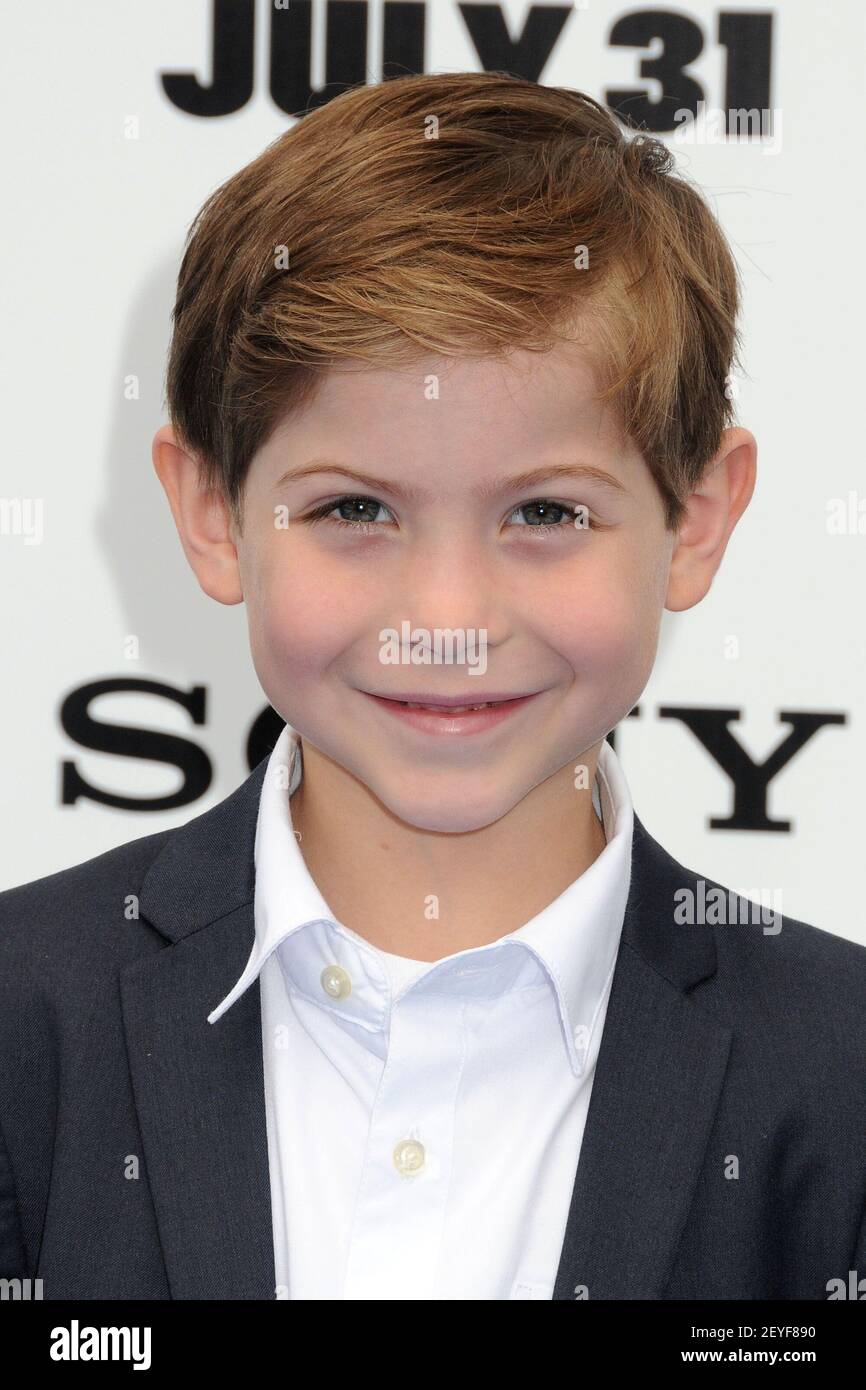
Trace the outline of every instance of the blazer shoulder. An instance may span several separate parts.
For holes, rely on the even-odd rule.
[[[676,860],[636,818],[632,895],[635,914],[656,924],[656,952],[677,956],[690,951],[712,967],[697,986],[698,994],[727,1021],[758,1027],[762,1021],[783,1036],[790,1030],[812,1035],[816,1049],[824,1042],[847,1053],[859,1053],[858,1071],[862,1072],[866,1061],[866,945],[782,911],[779,891],[756,888],[750,897]]]
[[[800,1080],[808,1074],[832,1088],[834,1083],[863,1095],[862,1109],[866,1120],[866,945],[773,908],[769,892],[747,897],[714,880],[685,869],[681,883],[703,903],[704,919],[712,933],[718,965],[714,975],[698,987],[709,1007],[744,1036],[758,1040],[766,1058],[774,1051]]]
[[[68,941],[69,935],[101,921],[113,923],[124,920],[124,904],[136,894],[150,866],[178,829],[168,829],[128,841],[72,866],[0,891],[0,947],[29,953],[55,943],[59,933]]]
[[[760,901],[704,878],[707,889],[717,889],[727,897],[727,913],[713,925],[720,958],[729,969],[739,959],[749,971],[759,970],[769,979],[775,975],[791,984],[798,982],[809,987],[817,1001],[824,996],[828,1002],[837,996],[837,990],[851,991],[866,1013],[866,945],[836,932],[783,912],[770,903],[768,894]]]
[[[24,957],[41,976],[46,970],[68,971],[83,965],[99,976],[138,955],[166,944],[166,938],[151,922],[145,909],[139,914],[139,899],[156,876],[170,901],[173,894],[185,916],[199,909],[207,920],[219,914],[220,894],[228,895],[233,884],[235,895],[248,896],[258,803],[267,761],[265,756],[233,792],[180,825],[128,841],[77,864],[0,892],[0,950],[9,962]],[[227,861],[237,869],[237,885],[226,872]]]
[[[764,972],[818,970],[818,980],[833,983],[849,977],[861,991],[866,983],[866,944],[781,911],[779,885],[770,889],[758,888],[752,898],[680,862],[651,835],[635,814],[635,861],[633,865],[633,891],[639,907],[660,909],[659,896],[669,901],[672,924],[687,927],[711,928],[722,967],[733,968],[738,960],[748,969],[761,968]],[[862,996],[866,1008],[866,990]]]

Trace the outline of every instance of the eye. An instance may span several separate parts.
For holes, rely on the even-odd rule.
[[[523,519],[516,529],[523,529],[529,536],[547,535],[555,531],[567,532],[568,528],[581,529],[597,529],[597,524],[589,515],[587,508],[557,502],[548,498],[540,498],[521,504],[509,516],[522,515]],[[380,512],[386,512],[393,522],[393,513],[377,499],[363,495],[348,494],[318,506],[303,519],[311,524],[326,520],[332,524],[363,534],[369,534],[383,529],[381,522],[376,520]],[[579,511],[586,518],[583,527],[575,526]],[[343,512],[343,515],[334,516],[333,512]]]
[[[579,507],[545,498],[532,500],[517,507],[510,515],[524,513],[529,515],[517,529],[525,529],[529,535],[548,534],[557,530],[566,531],[570,528],[577,529],[595,529],[595,524],[585,506]],[[586,517],[583,526],[575,526],[579,514]]]
[[[360,495],[347,495],[328,502],[313,510],[305,519],[310,523],[326,519],[339,526],[364,534],[370,533],[374,530],[383,528],[372,520],[380,509],[390,513],[386,507],[376,499]],[[349,519],[345,516],[331,516],[332,512],[345,509],[349,512]]]

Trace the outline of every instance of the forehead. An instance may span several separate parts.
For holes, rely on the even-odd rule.
[[[575,343],[564,343],[544,352],[516,349],[503,358],[430,356],[395,368],[335,367],[324,373],[313,399],[279,425],[258,455],[259,471],[273,480],[292,465],[300,466],[312,458],[333,458],[380,477],[412,479],[432,488],[437,482],[451,488],[552,463],[581,462],[611,470],[633,468],[640,455],[622,435],[614,411],[597,400],[598,382],[587,352]]]

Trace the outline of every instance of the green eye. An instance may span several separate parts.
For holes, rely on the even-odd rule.
[[[534,536],[551,534],[555,531],[597,529],[597,523],[592,520],[586,507],[561,503],[549,498],[540,498],[518,505],[510,514],[511,518],[519,514],[525,518],[516,528]],[[382,511],[388,513],[393,523],[393,515],[387,507],[377,499],[363,495],[347,494],[332,501],[326,502],[309,513],[305,520],[312,524],[324,521],[361,534],[369,534],[383,529],[381,521],[373,519]],[[350,516],[334,516],[333,513],[345,508],[350,510]],[[582,525],[577,524],[579,516],[583,518]],[[353,507],[356,512],[351,516]]]
[[[525,520],[520,528],[535,533],[549,533],[556,530],[566,530],[570,527],[576,529],[592,529],[594,524],[585,507],[576,507],[571,504],[563,504],[550,499],[537,499],[517,506],[511,514],[528,513],[536,519]],[[586,512],[586,520],[584,526],[577,526],[576,521]]]
[[[317,508],[306,518],[310,523],[329,519],[333,524],[365,534],[382,527],[371,520],[369,513],[374,513],[381,509],[388,511],[389,509],[376,499],[360,495],[346,495],[333,501],[328,502]],[[331,516],[333,512],[343,507],[354,507],[366,507],[368,515],[356,515],[355,520]]]

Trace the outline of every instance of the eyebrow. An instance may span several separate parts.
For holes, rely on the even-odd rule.
[[[521,489],[554,479],[573,479],[593,482],[617,495],[628,495],[628,490],[620,480],[604,470],[589,464],[575,463],[571,464],[551,464],[524,471],[511,477],[477,485],[474,490],[478,497],[485,499],[500,493]],[[300,467],[287,470],[277,479],[276,488],[315,474],[340,474],[376,491],[387,492],[406,501],[423,500],[423,491],[413,486],[379,479],[358,470],[329,459],[315,459]]]

